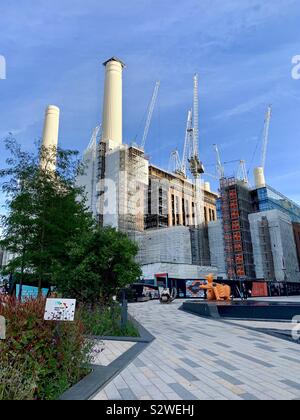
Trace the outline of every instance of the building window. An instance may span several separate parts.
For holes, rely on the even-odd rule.
[[[194,226],[195,224],[195,204],[196,203],[192,202],[192,222]]]
[[[180,202],[179,197],[176,197],[176,225],[179,225],[180,223],[180,211],[179,213],[180,204],[179,204]]]
[[[189,208],[189,203],[187,199],[186,202],[186,224],[187,226],[190,224],[189,217],[190,219]]]
[[[174,194],[171,195],[172,209],[172,224],[174,227],[176,223],[175,214],[175,198]]]
[[[152,212],[151,205],[152,200],[151,197],[152,199],[151,190],[152,186],[151,183],[151,179],[149,180],[148,193],[148,213],[150,216]]]
[[[162,216],[163,214],[163,191],[161,187],[159,189],[159,215]]]

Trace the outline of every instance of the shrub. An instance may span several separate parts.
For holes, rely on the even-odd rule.
[[[27,369],[26,364],[22,364],[17,362],[12,361],[11,364],[8,363],[4,366],[1,365],[0,374],[0,401],[7,400],[33,400],[34,398],[36,386],[33,378],[29,379],[27,376],[26,371]]]
[[[78,312],[78,315],[83,322],[86,334],[94,336],[123,336],[138,337],[139,335],[138,329],[136,328],[132,322],[128,321],[124,327],[121,327],[121,311],[120,307],[116,305],[108,307],[104,306],[97,305],[92,308],[88,308],[84,306],[81,306]]]
[[[45,302],[43,298],[21,302],[11,298],[4,303],[0,301],[0,314],[7,319],[7,339],[0,342],[0,366],[4,373],[0,378],[0,388],[3,398],[9,397],[21,397],[18,390],[23,383],[26,392],[21,399],[29,399],[50,400],[56,399],[67,389],[82,378],[88,369],[90,350],[84,337],[84,325],[78,320],[68,323],[47,322],[43,320]],[[6,381],[10,371],[13,373],[14,380]],[[20,373],[18,376],[16,369]]]

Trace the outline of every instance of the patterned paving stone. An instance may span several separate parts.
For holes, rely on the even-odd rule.
[[[232,352],[232,353],[247,360],[262,366],[270,368],[274,366],[269,363],[265,362],[264,361],[249,355],[245,354],[235,351]]]
[[[243,385],[243,383],[238,379],[234,378],[234,377],[227,374],[221,371],[217,372],[215,372],[216,375],[225,380],[233,385],[239,386],[237,385]]]
[[[278,400],[284,399],[293,400],[300,399],[300,365],[297,359],[299,344],[287,341],[233,324],[204,319],[178,310],[180,303],[176,301],[171,305],[162,305],[155,301],[130,305],[130,311],[156,338],[138,358],[126,368],[102,390],[94,399],[112,399],[116,397],[124,399],[181,400]],[[120,347],[113,352],[120,351]]]
[[[299,383],[289,380],[285,380],[281,382],[296,390],[300,390],[300,381]]]

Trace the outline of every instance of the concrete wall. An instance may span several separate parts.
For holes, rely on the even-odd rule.
[[[288,215],[278,210],[272,210],[253,214],[249,214],[249,218],[253,248],[256,273],[257,278],[264,278],[264,266],[262,250],[264,246],[263,240],[260,234],[260,230],[261,222],[263,217],[267,218],[269,226],[270,242],[270,246],[272,250],[274,265],[275,278],[274,280],[282,282],[286,281],[295,282],[300,282],[300,276],[292,223]]]
[[[139,246],[138,261],[144,265],[154,263],[166,262],[171,263],[192,264],[192,256],[191,247],[190,232],[188,227],[179,226],[170,228],[152,230],[146,231],[135,238]]]
[[[225,259],[224,244],[223,229],[222,222],[223,221],[219,220],[214,222],[210,222],[208,225],[208,231],[209,243],[211,263],[214,267],[215,265],[218,269],[218,276],[222,277],[226,280],[227,276]]]

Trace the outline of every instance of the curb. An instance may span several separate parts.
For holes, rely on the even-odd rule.
[[[64,393],[59,399],[63,401],[72,400],[90,400],[98,393],[133,361],[155,338],[152,334],[134,319],[131,317],[132,322],[134,322],[138,329],[141,337],[91,337],[96,339],[118,341],[129,341],[137,343],[120,356],[108,366],[91,365],[92,372]]]

